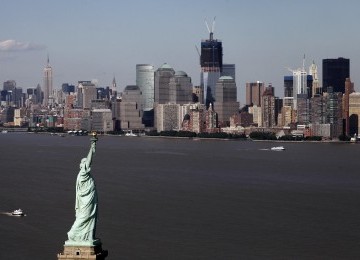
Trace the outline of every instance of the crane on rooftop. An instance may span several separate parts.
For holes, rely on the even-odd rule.
[[[208,31],[210,35],[210,39],[212,42],[213,38],[213,34],[215,29],[215,25],[216,15],[213,20],[211,29],[211,31],[206,19],[205,20],[205,24]]]

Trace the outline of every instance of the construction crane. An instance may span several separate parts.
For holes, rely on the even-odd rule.
[[[213,40],[213,35],[215,28],[215,23],[216,15],[213,20],[211,29],[211,31],[206,19],[205,20],[205,24],[208,31],[210,35],[210,40]]]

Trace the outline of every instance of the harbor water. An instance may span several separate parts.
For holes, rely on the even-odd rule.
[[[132,137],[100,136],[92,168],[92,174],[96,182],[99,199],[99,216],[96,235],[103,241],[103,248],[109,251],[109,259],[360,259],[360,144],[340,143],[289,143]],[[53,136],[44,134],[8,133],[0,135],[0,259],[57,259],[57,254],[61,252],[69,230],[75,218],[75,182],[81,158],[86,156],[90,145],[89,136]],[[13,217],[7,213],[20,207],[26,213],[26,217]],[[285,151],[271,151],[272,146],[284,146]]]

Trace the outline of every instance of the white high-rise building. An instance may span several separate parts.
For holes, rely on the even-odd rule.
[[[297,94],[308,94],[307,91],[307,72],[303,69],[293,70],[293,89],[294,99]]]
[[[309,75],[311,75],[313,80],[312,87],[312,96],[316,95],[321,93],[319,83],[318,73],[317,66],[313,60],[313,62],[309,68]]]
[[[53,85],[52,68],[49,62],[49,57],[48,55],[47,61],[47,65],[44,69],[44,94],[43,105],[45,106],[49,106],[47,105],[52,104],[53,94]]]
[[[293,107],[296,108],[297,108],[297,95],[300,94],[308,94],[307,87],[307,73],[305,69],[305,56],[304,56],[302,69],[301,68],[294,70],[289,69],[293,74]]]

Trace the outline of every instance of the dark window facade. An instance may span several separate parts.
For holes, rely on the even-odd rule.
[[[323,59],[323,65],[322,63],[323,71],[323,91],[328,93],[327,88],[329,87],[333,87],[333,92],[338,92],[345,93],[345,82],[346,78],[350,78],[350,60],[345,58],[340,58],[336,59]]]
[[[217,67],[221,69],[219,70],[222,70],[223,62],[223,55],[222,42],[217,40],[206,40],[201,42],[201,67]]]

